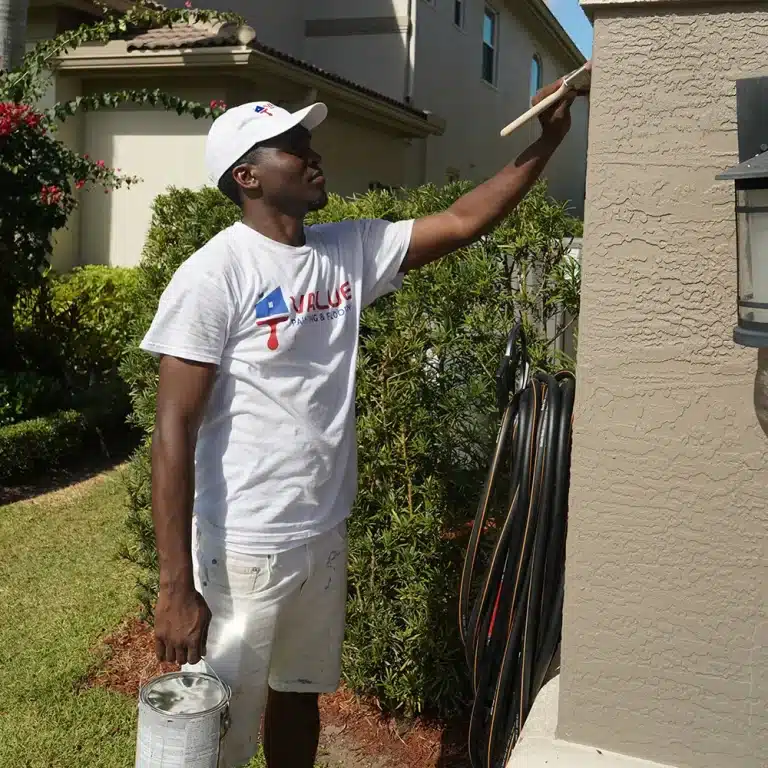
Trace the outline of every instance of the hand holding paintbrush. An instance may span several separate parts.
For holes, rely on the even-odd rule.
[[[501,136],[504,137],[509,135],[518,128],[538,116],[544,125],[547,121],[547,112],[551,109],[553,115],[563,110],[567,110],[578,95],[584,95],[590,91],[592,64],[590,59],[585,65],[550,85],[543,88],[537,93],[532,102],[532,107],[524,114],[501,130]]]

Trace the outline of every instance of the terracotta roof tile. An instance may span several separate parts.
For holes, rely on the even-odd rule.
[[[237,46],[242,44],[237,37],[236,30],[219,32],[212,28],[199,25],[193,26],[179,26],[150,29],[130,36],[127,40],[127,51],[183,49],[222,46]],[[331,73],[302,60],[253,40],[248,47],[321,76],[330,81],[344,85],[366,95],[399,108],[426,120],[427,114],[395,99],[386,96],[338,75]]]

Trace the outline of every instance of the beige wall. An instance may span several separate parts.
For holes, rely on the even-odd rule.
[[[304,40],[304,54],[306,59],[316,65],[391,98],[401,101],[405,98],[406,67],[408,62],[407,37],[408,0],[369,0],[363,4],[356,0],[323,0],[306,5],[306,14],[310,35]],[[386,21],[395,31],[372,33]],[[324,22],[320,26],[311,22]],[[414,3],[421,0],[410,0]]]
[[[429,139],[427,170],[429,181],[444,182],[449,168],[456,168],[464,179],[481,180],[491,175],[516,157],[536,135],[537,126],[532,123],[504,140],[498,135],[501,128],[528,108],[530,71],[534,53],[539,53],[543,62],[543,78],[546,83],[573,69],[574,65],[558,54],[551,39],[517,3],[515,12],[502,0],[489,3],[500,15],[498,77],[494,87],[481,79],[482,28],[485,3],[481,0],[467,0],[464,30],[460,30],[453,25],[453,3],[444,1],[431,6],[422,0],[418,0],[416,59],[415,103],[444,117],[447,123],[445,135]],[[581,216],[583,209],[586,156],[586,102],[582,101],[574,107],[572,133],[553,159],[546,172],[551,191],[557,198],[571,200],[575,211]]]
[[[757,355],[732,344],[736,291],[733,195],[730,185],[714,181],[715,174],[737,161],[735,79],[768,72],[768,7],[734,1],[717,6],[680,3],[679,13],[651,7],[633,10],[595,8],[595,74],[592,91],[589,166],[578,367],[578,390],[573,451],[559,727],[559,737],[679,766],[698,768],[764,768],[768,763],[768,550],[768,444],[756,420],[751,397]]]
[[[138,262],[151,217],[151,201],[170,186],[201,188],[206,182],[203,154],[208,122],[157,110],[117,110],[87,114],[84,147],[91,156],[132,175],[141,176],[141,183],[106,194],[98,187],[83,195],[80,252],[82,263],[99,263],[117,266],[133,266]]]

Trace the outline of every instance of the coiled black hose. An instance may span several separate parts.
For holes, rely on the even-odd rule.
[[[460,627],[475,696],[469,731],[469,752],[473,768],[504,768],[558,648],[562,624],[566,532],[575,378],[567,371],[554,376],[538,372],[529,378],[525,337],[520,324],[510,334],[507,349],[496,376],[501,422],[492,462],[474,522],[463,570],[460,597]]]

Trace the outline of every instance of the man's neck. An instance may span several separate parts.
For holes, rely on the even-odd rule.
[[[262,235],[274,241],[285,245],[297,247],[305,244],[304,224],[303,219],[271,211],[259,210],[244,210],[242,220],[244,224],[258,232]]]

